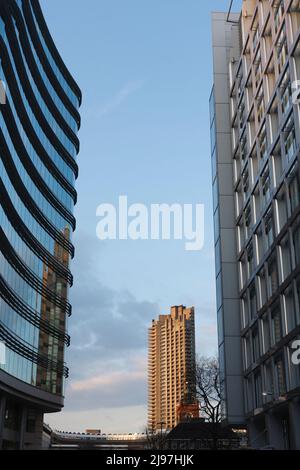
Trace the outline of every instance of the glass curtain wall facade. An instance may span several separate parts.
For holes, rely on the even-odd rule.
[[[5,346],[5,362],[0,365],[0,448],[32,448],[41,446],[43,413],[59,411],[63,407],[64,381],[68,374],[68,369],[64,361],[65,347],[69,345],[70,338],[67,332],[67,320],[71,313],[71,306],[68,301],[68,293],[73,281],[69,266],[74,250],[71,239],[75,226],[73,210],[77,195],[74,186],[78,171],[76,159],[79,149],[77,134],[80,126],[80,117],[78,111],[81,101],[81,92],[65,66],[54,44],[44,20],[38,0],[0,0],[0,78],[5,88],[5,101],[0,108],[0,340]]]
[[[244,421],[249,425],[251,445],[255,447],[270,446],[277,449],[300,449],[300,367],[295,361],[295,341],[299,340],[300,328],[300,257],[299,253],[300,175],[299,157],[300,131],[299,87],[300,81],[300,1],[290,0],[243,0],[242,15],[213,14],[214,82],[211,106],[216,124],[211,133],[216,139],[216,149],[213,155],[215,207],[224,204],[230,213],[230,224],[236,234],[230,243],[224,231],[216,229],[216,264],[222,268],[229,261],[236,265],[232,277],[235,287],[234,297],[239,303],[239,308],[232,312],[221,310],[219,317],[219,341],[223,355],[221,359],[224,381],[230,379],[230,362],[234,352],[240,359],[235,370],[242,378],[243,387],[225,397],[225,420],[234,423],[234,416],[227,411],[237,399],[243,406]],[[226,305],[226,282],[217,282],[218,306]],[[227,52],[222,64],[217,63],[221,48]],[[221,145],[226,134],[226,146]]]

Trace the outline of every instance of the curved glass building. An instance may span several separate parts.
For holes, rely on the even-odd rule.
[[[74,253],[71,238],[75,225],[73,210],[76,199],[74,184],[78,171],[76,159],[79,149],[77,134],[80,124],[79,108],[81,101],[81,92],[67,69],[56,48],[46,25],[38,0],[0,0],[0,66],[1,94],[0,119],[0,351],[0,448],[39,448],[42,444],[43,414],[58,411],[63,407],[64,380],[68,375],[68,369],[64,361],[64,352],[70,341],[67,331],[67,320],[71,313],[71,306],[68,301],[68,292],[73,280],[68,264]]]

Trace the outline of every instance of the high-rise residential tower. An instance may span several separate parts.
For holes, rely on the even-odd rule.
[[[153,432],[163,429],[168,430],[173,428],[178,424],[184,405],[188,411],[192,409],[196,417],[198,417],[195,398],[195,333],[194,308],[187,308],[183,306],[173,306],[169,315],[160,315],[158,320],[153,320],[149,333],[148,345],[149,349],[148,382],[149,395],[148,402],[148,429]]]
[[[5,346],[5,361],[0,366],[0,449],[39,448],[42,444],[43,413],[59,411],[63,407],[64,379],[69,375],[64,359],[64,351],[70,340],[67,330],[67,319],[71,314],[71,306],[68,301],[68,292],[72,282],[69,264],[73,251],[71,236],[75,226],[73,209],[76,199],[74,184],[78,170],[76,158],[79,148],[77,134],[80,124],[79,108],[81,101],[81,92],[65,66],[53,42],[42,14],[38,0],[0,0],[0,78],[5,88],[6,100],[0,105],[0,340]]]
[[[213,42],[214,85],[210,101],[216,268],[216,276],[220,358],[223,400],[223,421],[234,426],[248,424],[252,447],[262,447],[269,445],[278,449],[291,448],[300,449],[300,368],[296,361],[295,348],[300,332],[300,171],[299,163],[300,133],[299,85],[300,75],[300,2],[295,0],[243,0],[241,14],[213,13],[212,22]]]

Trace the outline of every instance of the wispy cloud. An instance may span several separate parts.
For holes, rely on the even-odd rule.
[[[137,80],[135,81],[131,81],[127,83],[113,96],[111,100],[106,103],[98,112],[98,117],[101,118],[113,112],[133,94],[141,88],[144,82],[141,80]]]
[[[91,332],[88,341],[85,342],[77,345],[73,346],[74,350],[82,351],[91,349],[92,348],[97,344],[97,336],[95,333]]]
[[[145,381],[145,367],[143,370],[131,371],[122,371],[103,374],[100,376],[92,377],[88,379],[80,381],[74,382],[71,385],[71,390],[76,392],[89,391],[96,389],[98,389],[99,394],[103,389],[105,387],[119,387],[126,383],[141,381]]]

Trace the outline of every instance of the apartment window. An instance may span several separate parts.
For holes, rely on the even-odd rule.
[[[278,102],[277,98],[274,98],[270,107],[268,115],[270,134],[270,139],[271,143],[273,143],[278,133],[279,125],[278,106]]]
[[[296,39],[299,31],[300,25],[300,12],[298,0],[293,0],[290,5],[288,12],[289,12],[289,16],[291,27],[292,39],[292,43]]]
[[[241,137],[240,141],[241,157],[243,161],[247,156],[248,151],[247,138],[247,137],[245,130],[243,134]]]
[[[265,398],[267,402],[268,401],[272,401],[274,396],[274,384],[273,369],[272,362],[270,361],[266,363],[265,367],[266,389],[263,391],[267,394]]]
[[[247,297],[245,294],[241,300],[242,312],[242,327],[245,328],[246,328],[249,323],[249,311]]]
[[[266,83],[268,87],[268,97],[271,97],[275,91],[276,81],[274,63],[273,53],[270,60],[266,69],[265,74]],[[271,39],[270,41],[266,41],[267,48],[269,45],[269,53],[272,49],[272,53],[273,52],[272,41]]]
[[[267,312],[262,318],[261,326],[262,326],[263,347],[263,352],[266,353],[268,352],[271,346],[271,335],[269,318],[269,314]]]
[[[255,148],[250,157],[250,158],[252,173],[252,180],[255,181],[258,173],[258,161],[256,149]]]
[[[290,107],[292,99],[292,92],[290,76],[289,72],[286,72],[284,76],[279,88],[280,92],[281,102],[281,107],[282,113],[284,116]]]
[[[256,131],[254,110],[253,107],[249,115],[247,123],[247,127],[250,145],[251,146],[252,146],[256,133]],[[252,100],[253,99],[249,97],[250,93],[249,89],[247,89],[248,93],[248,102],[251,102]]]
[[[248,168],[246,168],[243,173],[242,177],[243,189],[244,196],[244,200],[246,200],[249,195],[250,185],[249,172]]]
[[[246,407],[248,412],[252,410],[253,408],[253,395],[252,382],[251,378],[247,378],[246,380],[245,378],[245,383],[246,401]]]
[[[282,327],[281,314],[280,306],[279,304],[272,308],[271,316],[272,320],[272,326],[273,344],[277,344],[282,339],[283,335]]]
[[[262,387],[262,380],[260,372],[255,374],[254,379],[255,397],[255,404],[256,408],[260,408],[262,405],[263,392]]]
[[[257,109],[258,123],[260,124],[264,116],[265,110],[264,100],[263,87],[261,86],[258,93],[257,100]]]
[[[253,51],[255,51],[259,41],[259,34],[258,21],[257,23],[254,27],[253,34]]]
[[[275,32],[276,34],[280,26],[284,13],[284,0],[280,0],[279,2],[276,2],[276,5],[274,13],[274,18]]]
[[[259,281],[260,291],[260,307],[262,308],[265,304],[267,301],[267,285],[265,272],[264,267],[259,273],[258,277]]]
[[[245,232],[245,240],[247,239],[250,234],[250,231],[252,222],[251,211],[251,207],[250,203],[246,206],[244,214]]]
[[[290,172],[288,176],[289,186],[289,192],[291,208],[291,212],[293,213],[296,209],[298,206],[300,202],[300,185],[298,169],[298,165],[294,165]]]
[[[239,139],[239,135],[237,121],[237,116],[234,120],[232,127],[232,149],[235,150],[238,148]]]
[[[268,148],[267,141],[267,137],[266,126],[264,125],[258,137],[259,149],[260,154],[260,158],[263,159],[267,156],[267,146]]]
[[[286,394],[286,385],[285,370],[283,357],[281,354],[275,361],[275,372],[277,391],[280,397]]]
[[[265,57],[268,58],[272,44],[272,34],[271,23],[270,18],[266,18],[268,17],[268,9],[269,5],[267,4],[270,2],[263,2],[262,4],[264,12],[263,13],[263,20],[265,25],[263,33],[263,35],[265,42]],[[267,5],[267,9],[265,8]]]
[[[244,346],[244,369],[247,370],[250,366],[252,362],[251,359],[251,349],[250,338],[249,334],[244,338],[243,342]]]
[[[261,54],[260,50],[258,50],[254,62],[254,74],[255,84],[256,88],[257,88],[260,82],[262,74],[262,67]]]
[[[294,247],[296,262],[297,266],[300,262],[300,217],[298,217],[295,225],[293,231],[293,239]]]
[[[264,218],[265,232],[265,239],[266,249],[270,248],[274,241],[274,237],[275,231],[274,226],[273,211],[271,207],[266,214]]]
[[[286,63],[288,52],[287,44],[287,40],[285,26],[284,26],[279,36],[279,38],[277,44],[277,54],[278,70],[279,74],[281,73]]]
[[[234,160],[234,182],[236,183],[238,180],[240,176],[241,170],[241,166],[240,155],[238,151],[235,153]]]
[[[279,284],[278,281],[278,275],[276,258],[274,255],[269,262],[268,265],[269,286],[270,290],[270,296],[273,296],[277,289]]]
[[[281,178],[283,171],[283,162],[281,150],[281,144],[280,137],[277,141],[273,151],[272,157],[274,164],[274,168],[275,172],[274,175],[275,185],[277,186]]]
[[[254,189],[252,195],[253,195],[252,199],[253,203],[253,211],[254,211],[253,215],[254,223],[258,222],[260,218],[261,214],[262,205],[261,200],[261,195],[260,186],[261,185],[257,184]]]
[[[262,199],[263,204],[267,204],[270,198],[271,194],[271,180],[269,167],[267,166],[262,175],[261,180],[262,191],[263,197],[263,201]]]
[[[242,130],[244,126],[245,120],[245,107],[244,98],[243,98],[238,108],[239,122],[239,126],[240,130]]]
[[[280,254],[281,260],[282,282],[290,275],[291,271],[291,257],[290,246],[289,235],[286,235],[283,239],[280,244]]]
[[[239,100],[244,89],[243,76],[242,71],[242,67],[240,67],[237,73],[237,90],[238,100]]]
[[[243,195],[242,182],[240,181],[238,185],[237,189],[235,192],[235,198],[236,214],[237,218],[240,213],[243,206]]]
[[[285,290],[284,295],[285,320],[285,324],[286,334],[290,332],[296,327],[297,323],[295,304],[294,293],[292,285]]]
[[[278,217],[277,216],[278,224],[278,233],[282,230],[285,225],[287,221],[287,211],[286,192],[285,187],[283,184],[282,186],[277,194],[275,203],[277,211]]]
[[[240,239],[239,237],[240,247],[239,246],[240,250],[241,251],[244,245],[246,240],[247,240],[250,233],[248,222],[246,221],[245,212],[244,214],[240,221],[239,227],[239,233]]]
[[[257,299],[256,294],[255,283],[253,282],[250,287],[249,290],[249,299],[250,311],[251,319],[255,318],[257,315]]]
[[[248,271],[248,276],[251,277],[253,273],[255,268],[254,255],[253,243],[251,241],[247,247],[247,253]]]
[[[245,241],[244,225],[243,218],[242,218],[239,223],[237,227],[237,237],[238,249],[238,253],[240,253],[244,245]]]
[[[284,131],[285,147],[285,153],[288,163],[293,158],[296,151],[297,146],[296,145],[296,138],[294,122],[292,118],[290,118],[286,126]]]
[[[240,288],[242,289],[245,285],[247,281],[247,270],[246,255],[244,252],[239,264],[240,270]]]
[[[252,334],[252,342],[253,358],[253,362],[256,363],[257,363],[260,357],[260,347],[259,334],[258,329],[255,329]]]
[[[263,239],[263,235],[262,228],[261,224],[260,224],[256,231],[255,236],[255,244],[257,252],[257,264],[260,264],[263,258],[264,254]]]

